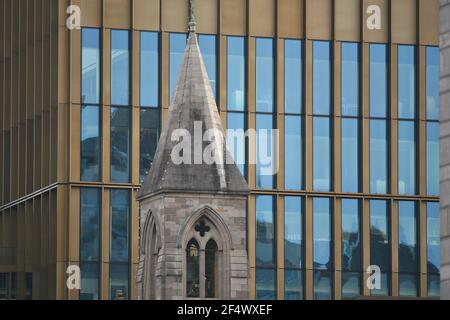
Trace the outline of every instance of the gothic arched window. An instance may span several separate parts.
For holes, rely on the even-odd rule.
[[[195,239],[191,239],[188,244],[186,250],[186,262],[187,266],[186,275],[186,281],[187,297],[192,298],[200,298],[200,272],[199,268],[200,264],[199,265],[200,252],[200,248],[198,243]]]
[[[228,299],[230,295],[230,261],[231,235],[226,225],[220,216],[216,212],[209,208],[203,208],[195,213],[186,223],[181,232],[181,239],[180,247],[183,248],[184,254],[183,290],[185,294],[185,298],[214,299]]]
[[[216,298],[216,294],[218,274],[217,275],[218,269],[218,256],[217,258],[218,247],[215,241],[212,239],[208,241],[205,250],[205,288],[206,298]]]

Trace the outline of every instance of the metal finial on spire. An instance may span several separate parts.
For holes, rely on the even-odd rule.
[[[194,33],[196,32],[196,28],[195,9],[195,0],[189,0],[189,10],[190,12],[189,17],[189,21],[188,28],[190,33]]]

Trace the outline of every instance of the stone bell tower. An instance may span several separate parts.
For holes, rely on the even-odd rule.
[[[139,299],[248,299],[248,259],[246,247],[247,233],[246,211],[248,192],[248,186],[230,155],[213,93],[198,45],[195,30],[194,5],[191,0],[189,26],[189,37],[173,98],[157,149],[152,167],[142,186],[137,198],[140,205],[140,259],[137,275],[137,282]],[[215,146],[214,152],[207,152],[211,146]],[[209,160],[205,159],[205,154],[210,154]]]

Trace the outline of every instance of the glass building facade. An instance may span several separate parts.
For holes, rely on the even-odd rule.
[[[436,232],[438,217],[437,202],[399,201],[394,195],[418,196],[422,192],[419,183],[419,150],[426,149],[426,181],[421,181],[429,197],[439,196],[438,171],[439,134],[437,86],[438,64],[437,47],[426,47],[426,137],[424,146],[420,146],[417,77],[418,62],[416,46],[397,45],[394,49],[385,44],[348,42],[310,41],[287,39],[278,44],[271,38],[252,38],[229,36],[225,38],[226,97],[221,99],[219,80],[219,58],[217,38],[211,35],[199,35],[199,44],[218,106],[225,116],[227,129],[234,129],[228,136],[228,143],[239,168],[248,181],[253,181],[258,194],[251,198],[255,207],[255,299],[277,299],[282,286],[284,299],[352,299],[364,294],[388,296],[395,290],[397,295],[419,297],[421,292],[420,258],[427,257],[427,296],[437,296],[439,291],[438,239]],[[130,146],[131,122],[129,92],[130,41],[128,32],[112,30],[111,86],[119,88],[111,97],[111,157],[111,182],[127,183],[130,178]],[[140,32],[140,145],[139,176],[141,182],[150,169],[161,128],[161,34],[154,32]],[[111,209],[122,252],[121,257],[111,257],[110,280],[110,298],[128,297],[129,279],[125,241],[129,220],[129,212],[118,199],[130,197],[125,190],[111,190]],[[82,141],[90,139],[100,144],[98,85],[101,81],[93,72],[83,78],[85,98]],[[169,93],[173,90],[182,61],[186,40],[186,33],[169,33]],[[99,36],[95,29],[83,29],[85,36],[83,51],[91,70],[99,69],[97,57],[100,53]],[[98,181],[101,168],[97,157],[87,151],[83,177],[88,181]],[[279,129],[285,153],[280,155],[281,171],[273,172],[274,143],[271,132]],[[368,289],[364,287],[368,264],[378,266],[381,272],[380,287]],[[367,100],[363,95],[363,61],[367,61]],[[252,127],[257,130],[255,144],[250,144],[245,130]],[[253,147],[257,154],[255,169],[249,167],[248,162]],[[249,92],[249,69],[254,71],[254,92]],[[426,214],[426,234],[418,220],[422,211]],[[391,70],[394,63],[397,70],[397,82],[393,88]],[[276,78],[282,72],[284,87],[279,93]],[[283,239],[283,261],[279,260],[279,239]],[[427,241],[427,252],[419,251],[419,241]],[[391,90],[397,90],[398,101],[393,103]],[[249,111],[249,95],[253,96],[253,113]],[[277,63],[278,49],[282,52],[283,64]],[[310,254],[306,249],[307,238],[312,240]],[[280,93],[284,103],[282,109],[278,104]],[[311,65],[307,67],[305,56],[311,57]],[[399,265],[393,273],[393,260]],[[93,278],[96,269],[89,265]],[[371,253],[364,259],[364,249]],[[331,197],[317,196],[329,192]],[[307,294],[310,285],[313,293]],[[393,163],[393,153],[398,161]],[[277,274],[281,268],[283,276]]]
[[[439,43],[437,30],[431,29],[439,13],[423,9],[424,1],[391,1],[384,30],[367,30],[360,10],[335,10],[335,14],[323,14],[339,3],[329,0],[300,9],[307,0],[291,1],[257,0],[258,10],[253,1],[210,1],[218,10],[198,8],[198,42],[224,127],[234,131],[226,137],[232,153],[251,190],[248,202],[249,297],[257,299],[352,299],[360,295],[420,297],[438,297],[440,272],[439,239]],[[0,129],[0,234],[0,249],[11,246],[24,234],[34,234],[24,241],[27,250],[39,252],[42,261],[53,261],[44,278],[25,265],[8,272],[0,272],[0,297],[25,298],[26,278],[29,283],[48,281],[48,296],[28,286],[34,297],[68,299],[136,299],[136,270],[139,259],[139,208],[135,196],[152,165],[161,131],[165,123],[186,46],[186,10],[174,10],[164,2],[156,12],[149,1],[107,1],[96,7],[91,0],[80,0],[84,15],[81,30],[57,29],[57,21],[67,20],[54,0],[49,30],[59,30],[49,36],[41,30],[20,30],[23,39],[42,32],[43,49],[20,50],[10,35],[20,31],[0,29],[1,39],[10,46],[15,59],[4,59],[4,52],[0,52],[0,71],[3,125]],[[82,273],[80,293],[68,292],[56,277],[56,263],[79,261]],[[380,288],[367,288],[367,267],[377,265],[381,270]],[[18,11],[7,1],[0,5],[0,11],[19,19]],[[414,12],[414,29],[403,28],[404,12]],[[246,134],[247,130],[258,130],[254,139]],[[31,275],[17,275],[15,270],[24,270]],[[48,238],[36,238],[35,234],[48,234]],[[10,85],[14,74],[21,75]],[[34,224],[40,232],[30,232]],[[355,27],[347,28],[351,20]]]

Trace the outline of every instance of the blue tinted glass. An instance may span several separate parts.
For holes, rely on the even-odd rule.
[[[244,111],[246,108],[246,60],[245,38],[241,37],[228,37],[227,66],[227,102],[228,110]]]
[[[359,44],[355,43],[342,43],[342,60],[341,81],[342,91],[341,95],[342,103],[342,115],[347,116],[359,116],[360,94],[360,76],[359,63],[360,57],[359,48]]]
[[[388,296],[390,293],[390,274],[383,272],[381,274],[380,285],[380,289],[374,289],[370,290],[370,294],[373,296]]]
[[[428,295],[429,297],[438,298],[440,297],[440,275],[438,274],[429,274],[427,277],[427,281]]]
[[[439,160],[440,149],[439,145],[440,133],[439,122],[428,122],[427,125],[427,130],[426,134],[427,138],[427,161],[426,159],[427,167],[427,194],[429,195],[438,196],[440,192],[440,180],[439,173],[440,169]]]
[[[123,108],[111,108],[111,148],[110,152],[111,162],[110,172],[111,176],[111,181],[125,183],[129,182],[130,178],[130,155],[131,145],[130,126],[131,122],[130,115],[130,109],[121,107]]]
[[[303,113],[303,87],[302,83],[303,75],[303,59],[302,42],[298,40],[285,40],[285,113]]]
[[[412,274],[400,273],[399,276],[399,296],[406,297],[417,297],[418,293],[418,280],[419,278],[417,274]]]
[[[403,118],[414,119],[416,112],[416,73],[415,64],[416,58],[414,46],[402,46],[398,46],[398,117]]]
[[[214,96],[217,97],[217,60],[216,55],[217,57],[216,37],[212,35],[199,35],[198,40],[199,46],[203,59]]]
[[[110,261],[119,262],[129,262],[129,236],[130,204],[130,194],[128,190],[115,189],[110,191],[110,233]]]
[[[331,201],[327,198],[314,198],[313,201],[313,268],[318,269],[331,270],[333,265],[331,239],[332,226],[331,217]]]
[[[261,39],[256,39],[256,110],[259,112],[273,112],[274,108],[274,54],[273,39]]]
[[[302,116],[285,116],[285,188],[289,190],[301,190],[303,186],[302,180],[303,164],[302,152],[303,148],[302,129]]]
[[[440,271],[440,204],[437,202],[428,202],[427,205],[427,272],[430,274],[438,274]]]
[[[412,121],[399,121],[398,125],[398,190],[399,194],[407,194],[411,195],[416,193],[416,153],[415,130],[415,123]]]
[[[342,192],[353,192],[355,193],[360,191],[359,174],[360,168],[359,135],[359,119],[350,118],[352,119],[343,118],[342,121]]]
[[[333,288],[332,284],[333,280],[332,274],[330,271],[322,270],[315,270],[313,274],[314,280],[314,297],[313,295],[314,300],[331,300],[333,296],[332,292]]]
[[[386,194],[388,190],[388,162],[387,127],[387,122],[384,120],[370,120],[370,189],[371,193]]]
[[[100,175],[101,144],[100,133],[100,108],[97,106],[81,106],[81,140],[80,153],[81,157],[80,170],[81,181],[100,181]]]
[[[331,42],[315,41],[313,43],[313,113],[317,115],[318,114],[327,115],[331,114]]]
[[[348,271],[355,271],[359,272],[361,269],[361,243],[360,220],[359,200],[342,199],[342,270]]]
[[[303,250],[302,246],[303,240],[302,224],[303,218],[302,201],[302,197],[285,197],[285,249],[285,268],[303,268],[302,259],[302,254]]]
[[[227,127],[227,144],[230,149],[233,158],[239,169],[241,173],[244,177],[246,176],[245,172],[246,156],[246,150],[245,127],[246,129],[245,120],[245,113],[235,113],[229,112],[227,115],[228,122]]]
[[[100,289],[99,291],[100,275],[100,268],[99,263],[84,262],[80,262],[81,283],[80,286],[80,297],[79,295],[80,300],[98,300],[100,296],[99,295]]]
[[[142,109],[140,113],[140,179],[141,183],[148,174],[152,165],[160,135],[160,109]]]
[[[276,273],[274,269],[268,269],[256,268],[256,300],[276,300]]]
[[[130,277],[129,272],[129,268],[127,264],[110,264],[109,268],[110,275],[109,273],[110,280],[109,278],[110,292],[110,300],[129,300],[129,281]]]
[[[414,202],[398,201],[399,231],[399,272],[408,273],[417,273],[419,263],[417,241],[417,224],[416,203]]]
[[[141,61],[140,78],[141,82],[140,91],[140,100],[141,106],[152,107],[159,107],[159,46],[158,33],[154,32],[141,32]]]
[[[275,235],[274,212],[274,200],[272,196],[257,196],[256,201],[256,265],[262,267],[275,267]]]
[[[388,81],[387,50],[387,46],[383,44],[370,44],[370,117],[387,117],[388,93]]]
[[[100,104],[100,81],[101,77],[100,38],[100,33],[99,29],[82,29],[82,81],[81,85],[82,89],[82,103],[91,104]]]
[[[399,241],[399,296],[417,296],[418,290],[418,271],[419,265],[417,239],[417,223],[416,204],[412,202],[399,201],[398,205]]]
[[[354,272],[342,272],[342,298],[345,299],[352,299],[360,296],[361,294],[361,277],[360,273]]]
[[[440,62],[439,47],[428,47],[426,53],[426,59],[427,67],[426,71],[427,103],[427,120],[439,120],[440,109],[439,82],[440,66]]]
[[[256,184],[258,188],[273,189],[275,180],[274,177],[276,170],[275,155],[273,154],[275,151],[274,146],[275,142],[275,133],[273,130],[274,120],[272,115],[264,114],[257,114],[256,117],[257,144],[256,149],[257,162],[256,167]]]
[[[330,119],[327,117],[314,117],[313,122],[313,187],[315,191],[331,191],[331,154],[330,131],[331,133],[330,124]]]
[[[299,270],[285,270],[284,277],[285,275],[285,294],[284,299],[287,300],[299,300],[303,299],[303,271]]]
[[[125,30],[112,30],[111,33],[111,104],[116,105],[130,105],[130,46],[129,31]]]
[[[382,272],[388,272],[391,270],[390,261],[390,248],[389,225],[389,216],[388,203],[383,200],[371,200],[370,203],[370,257],[370,264],[379,266]]]
[[[170,77],[169,83],[170,81],[169,94],[170,100],[172,100],[178,76],[183,62],[184,54],[187,42],[187,35],[178,33],[170,33],[170,64],[169,69],[170,73],[169,77]]]
[[[93,188],[81,188],[80,191],[80,261],[100,261],[100,241],[99,243],[100,235],[100,190]]]

